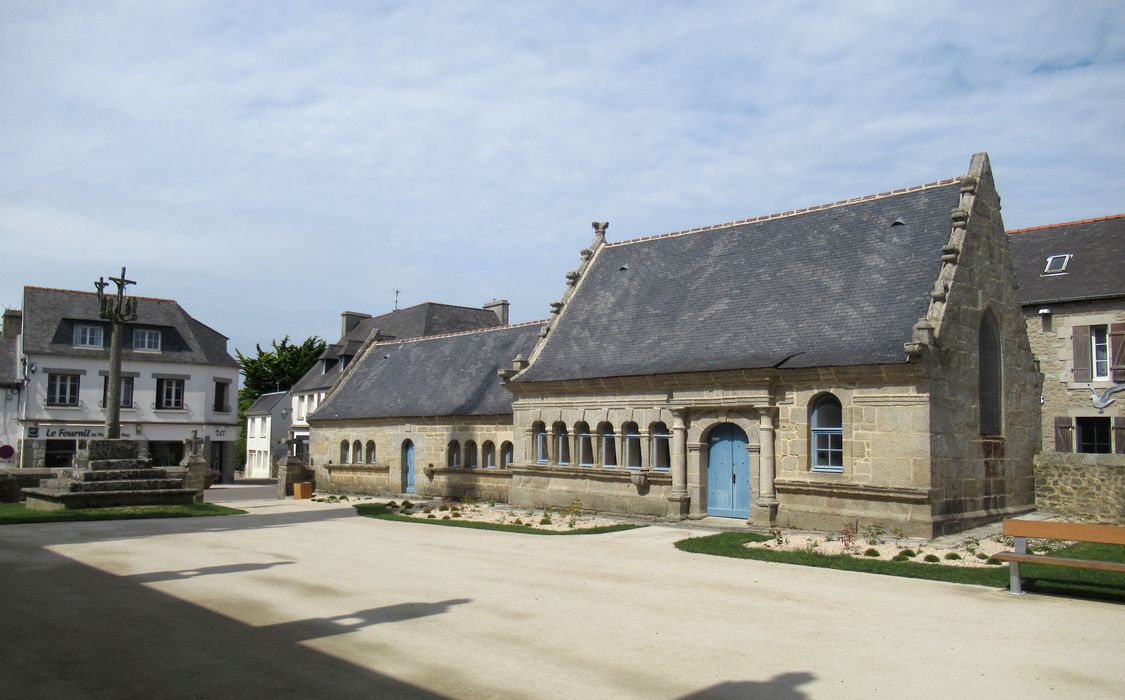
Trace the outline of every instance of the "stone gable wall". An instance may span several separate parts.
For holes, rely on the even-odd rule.
[[[928,317],[937,335],[936,347],[929,347],[925,353],[933,399],[930,416],[932,439],[931,451],[936,532],[954,531],[1034,508],[1033,456],[1039,445],[1040,418],[1039,403],[1041,377],[1036,368],[1024,322],[1000,210],[1000,204],[986,159],[977,155],[963,189],[960,208],[968,217],[954,213],[951,240],[944,254]],[[1002,435],[994,438],[981,435],[978,387],[979,329],[986,309],[994,314],[999,330],[1002,380]]]

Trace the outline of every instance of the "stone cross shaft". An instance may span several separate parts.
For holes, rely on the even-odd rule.
[[[124,324],[137,318],[137,299],[125,297],[126,286],[137,283],[126,278],[126,268],[123,267],[119,278],[109,277],[118,289],[115,296],[107,296],[104,291],[110,284],[101,277],[95,284],[99,306],[99,315],[112,323],[108,381],[106,401],[106,438],[111,439],[120,439],[120,398],[121,364]]]

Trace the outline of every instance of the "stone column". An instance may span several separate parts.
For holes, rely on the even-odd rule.
[[[774,435],[775,429],[772,411],[765,410],[760,413],[759,426],[759,492],[757,504],[757,508],[753,509],[751,521],[759,525],[769,525],[775,522],[778,504],[774,483],[776,470],[775,463]]]
[[[536,452],[535,437],[533,427],[527,427],[524,431],[525,436],[524,447],[524,464],[532,464],[536,463]]]
[[[673,422],[671,438],[671,450],[672,494],[669,498],[668,515],[669,520],[681,520],[686,518],[690,501],[687,489],[687,446],[686,442],[687,428],[685,419],[687,415],[686,409],[677,409],[673,412]]]

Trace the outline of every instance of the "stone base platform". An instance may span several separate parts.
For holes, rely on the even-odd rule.
[[[174,474],[162,468],[152,468],[150,460],[138,458],[138,442],[130,440],[90,440],[87,449],[79,453],[76,459],[77,468],[60,470],[55,478],[45,479],[36,487],[22,489],[28,508],[42,511],[103,507],[146,505],[187,505],[193,502],[197,490],[185,488],[181,469]]]

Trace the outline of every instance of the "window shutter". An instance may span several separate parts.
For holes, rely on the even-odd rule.
[[[1125,382],[1125,323],[1115,323],[1110,325],[1109,330],[1109,346],[1111,362],[1111,379],[1115,382]]]
[[[1071,419],[1065,416],[1058,416],[1054,418],[1055,444],[1055,451],[1060,452],[1073,452],[1073,427]]]
[[[1091,356],[1091,335],[1089,326],[1074,326],[1072,335],[1073,381],[1078,382],[1090,382],[1092,377]]]
[[[1125,454],[1125,418],[1115,417],[1113,427],[1113,436],[1114,452],[1117,454]]]

